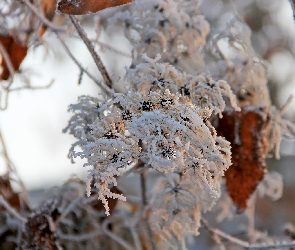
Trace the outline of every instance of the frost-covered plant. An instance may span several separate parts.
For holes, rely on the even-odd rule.
[[[95,178],[95,184],[99,191],[99,197],[104,203],[108,214],[107,197],[123,199],[123,195],[112,194],[109,189],[110,184],[117,185],[116,177],[121,175],[125,169],[134,167],[139,160],[143,162],[145,166],[166,174],[171,173],[193,177],[189,178],[191,185],[195,185],[197,189],[203,189],[208,191],[208,195],[215,199],[219,197],[220,178],[230,164],[230,148],[228,143],[224,138],[217,136],[214,128],[209,120],[213,112],[220,115],[225,107],[224,96],[229,98],[237,110],[235,99],[226,82],[222,81],[216,82],[207,77],[184,74],[178,71],[169,64],[158,63],[146,57],[149,62],[139,64],[135,69],[128,70],[127,78],[137,91],[131,90],[126,94],[115,94],[113,98],[99,104],[91,98],[82,97],[79,104],[70,107],[75,113],[66,129],[80,140],[73,146],[80,146],[83,151],[75,151],[75,147],[70,153],[72,157],[79,157],[88,159],[85,165],[93,167],[89,172],[89,179]],[[200,209],[208,209],[199,203]],[[93,112],[87,117],[83,116],[89,112]]]
[[[127,37],[134,47],[133,54],[133,65],[137,65],[141,59],[140,55],[144,53],[154,59],[159,52],[161,55],[161,62],[168,62],[174,65],[188,73],[201,73],[204,67],[203,55],[203,49],[206,43],[206,38],[209,33],[209,24],[203,15],[201,15],[198,6],[199,0],[187,1],[180,0],[176,1],[172,0],[163,1],[153,0],[149,1],[139,0],[133,3],[127,11],[115,13],[114,17],[109,19],[110,30],[115,25],[124,25],[125,33]]]
[[[219,28],[211,26],[199,9],[199,1],[167,0],[157,0],[149,1],[137,0],[127,10],[117,13],[108,20],[108,32],[123,26],[124,34],[133,46],[131,66],[127,70],[124,80],[120,81],[122,93],[118,93],[98,99],[82,96],[78,104],[71,105],[70,109],[74,114],[65,130],[74,135],[79,140],[71,147],[70,154],[72,158],[79,157],[87,159],[84,166],[90,166],[87,184],[87,192],[89,196],[93,182],[98,192],[98,198],[103,202],[107,215],[110,215],[107,198],[126,199],[124,194],[112,193],[111,188],[118,185],[117,180],[119,176],[124,176],[129,173],[144,175],[147,170],[155,170],[159,173],[155,181],[155,188],[148,191],[149,196],[144,202],[149,224],[153,233],[160,236],[161,241],[156,243],[161,247],[163,242],[171,248],[184,249],[186,236],[197,235],[203,212],[211,210],[221,194],[222,177],[231,164],[231,150],[229,142],[224,138],[218,135],[212,122],[223,117],[223,112],[237,112],[246,106],[267,107],[265,117],[269,117],[269,128],[268,133],[272,146],[280,140],[279,135],[284,123],[279,124],[279,118],[270,112],[270,102],[264,64],[260,59],[255,57],[250,41],[250,29],[236,16],[223,32]],[[266,153],[271,149],[265,148]]]
[[[34,5],[28,0],[21,0],[22,7],[14,11],[15,1],[5,0],[4,6],[11,10],[11,15],[18,20],[24,10],[22,30],[31,24],[30,19],[35,17],[43,23],[39,35],[40,41],[47,28],[55,33],[67,52],[80,69],[80,80],[85,73],[100,86],[102,91],[99,96],[80,96],[77,104],[70,105],[69,110],[73,114],[64,132],[70,133],[77,139],[70,149],[69,156],[72,160],[78,157],[85,160],[84,167],[89,167],[86,188],[82,181],[72,179],[60,187],[53,188],[37,208],[19,214],[0,196],[0,204],[11,213],[8,217],[1,209],[1,220],[8,224],[6,229],[18,234],[17,244],[29,249],[43,247],[50,249],[186,249],[186,241],[189,236],[198,235],[201,224],[210,232],[220,248],[226,249],[221,238],[247,248],[260,248],[210,227],[204,217],[205,212],[218,210],[217,222],[227,217],[232,219],[237,207],[232,196],[251,197],[244,200],[248,221],[247,236],[252,243],[273,243],[273,238],[258,232],[254,227],[253,218],[254,204],[257,197],[265,195],[277,200],[282,194],[282,177],[275,172],[267,173],[265,159],[269,152],[275,151],[277,158],[279,145],[282,135],[292,138],[295,131],[294,125],[282,118],[285,108],[279,111],[271,105],[267,84],[267,64],[256,55],[251,43],[252,34],[241,13],[242,1],[190,0],[139,0],[97,1],[89,6],[88,1],[65,0],[53,1],[43,0]],[[54,16],[55,8],[59,13],[84,15],[102,8],[125,4],[133,2],[102,22],[107,26],[105,31],[111,33],[120,30],[132,46],[131,61],[124,77],[111,76],[96,52],[93,40],[89,38],[76,18],[70,16],[71,21],[90,52],[103,78],[103,82],[98,81],[73,55],[60,35],[61,30],[50,23]],[[0,12],[0,20],[3,20],[4,42],[9,38],[14,43],[16,26],[9,27],[9,15],[4,7]],[[38,21],[24,33],[26,44],[38,27]],[[7,79],[15,74],[7,59],[13,58],[13,52],[5,58],[9,72]],[[208,10],[212,4],[216,4],[213,14]],[[14,218],[21,220],[14,229]],[[39,3],[45,17],[38,13]],[[223,120],[228,127],[220,129]],[[134,189],[132,194],[128,193],[128,186]],[[246,194],[241,187],[251,190]],[[109,50],[116,49],[104,44]],[[91,16],[83,18],[91,20]],[[4,55],[2,46],[0,52]]]

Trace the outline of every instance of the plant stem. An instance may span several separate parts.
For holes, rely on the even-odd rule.
[[[69,16],[71,21],[76,29],[79,35],[87,47],[97,67],[100,72],[101,73],[106,85],[110,88],[112,88],[112,81],[101,59],[94,49],[94,47],[91,42],[87,36],[86,32],[85,32],[77,19],[73,16]]]
[[[141,195],[143,208],[142,211],[144,211],[145,207],[148,205],[148,201],[146,189],[146,182],[145,171],[143,171],[140,173],[140,177]],[[156,244],[151,230],[147,221],[144,221],[144,222],[146,225],[148,236],[150,239],[152,249],[154,250],[158,249],[156,247]]]

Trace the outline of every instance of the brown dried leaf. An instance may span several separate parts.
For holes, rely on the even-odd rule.
[[[118,6],[130,3],[133,1],[131,0],[79,0],[81,1],[73,0],[60,0],[58,1],[57,10],[60,12],[64,14],[75,15],[84,15],[98,12],[99,11],[104,9]]]
[[[247,207],[247,202],[264,176],[266,171],[266,165],[265,158],[267,146],[266,135],[266,131],[268,123],[268,117],[264,108],[256,107],[244,107],[241,112],[232,111],[223,113],[223,118],[219,120],[217,131],[218,135],[224,136],[227,140],[231,142],[232,148],[232,166],[225,172],[227,190],[232,200],[237,207],[237,213],[242,213]]]
[[[9,175],[7,173],[6,175],[0,176],[0,194],[9,204],[12,207],[18,211],[23,210],[29,211],[29,207],[20,195],[20,194],[15,192],[12,187],[10,181]]]
[[[8,35],[6,36],[0,35],[0,43],[2,44],[8,55],[14,70],[16,71],[19,69],[20,65],[27,54],[27,50],[28,50],[27,46],[23,46],[16,42],[12,36]],[[7,80],[9,79],[10,73],[7,65],[3,56],[2,55],[2,60],[0,63],[1,68],[2,66],[2,71],[0,74],[0,79]]]
[[[52,21],[55,15],[55,10],[57,6],[57,0],[42,0],[42,11],[45,17],[50,21]],[[42,24],[42,25],[39,32],[39,37],[41,38],[45,32],[46,30],[46,25]]]

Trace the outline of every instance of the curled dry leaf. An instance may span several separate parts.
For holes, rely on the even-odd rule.
[[[50,21],[52,21],[54,17],[55,13],[55,11],[57,4],[57,0],[42,0],[42,11],[45,17]],[[41,38],[45,32],[46,30],[46,25],[42,24],[42,25],[39,31],[39,37]]]
[[[10,179],[9,174],[4,174],[6,175],[0,176],[0,194],[8,203],[8,204],[16,210],[19,211],[23,210],[24,211],[29,211],[29,207],[25,200],[22,198],[20,194],[15,192],[12,187]],[[2,207],[1,209],[0,207],[0,211],[3,211]]]
[[[227,140],[231,142],[232,148],[232,166],[225,172],[226,180],[226,186],[229,194],[233,202],[237,207],[237,213],[242,213],[247,207],[247,202],[256,189],[257,186],[264,176],[266,171],[266,164],[265,159],[267,147],[266,135],[267,131],[268,119],[266,109],[261,107],[244,107],[241,112],[232,111],[224,112],[222,120],[221,118],[217,127],[218,134],[224,136]]]
[[[24,46],[15,41],[13,37],[9,35],[6,36],[0,35],[0,42],[5,50],[8,56],[10,61],[13,68],[13,70],[17,71],[19,69],[20,65],[27,54],[27,50],[28,50],[27,46]],[[8,80],[9,76],[10,76],[10,72],[8,68],[7,63],[4,56],[2,55],[1,54],[2,58],[0,62],[0,66],[2,67],[2,71],[0,74],[0,80]]]
[[[99,11],[104,9],[118,6],[130,3],[133,1],[131,0],[59,0],[57,6],[57,11],[58,11],[64,14],[75,15],[84,15],[98,12]]]

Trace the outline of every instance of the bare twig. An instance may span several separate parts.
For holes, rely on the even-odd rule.
[[[27,222],[27,219],[21,216],[15,209],[11,207],[3,197],[4,196],[0,195],[0,203],[9,213],[22,222],[25,223]]]
[[[45,25],[53,31],[58,32],[65,31],[65,28],[56,26],[45,18],[41,11],[40,11],[28,0],[22,0],[23,3],[39,18],[44,25]]]
[[[130,54],[128,54],[110,45],[97,40],[94,40],[93,42],[98,44],[102,48],[112,52],[116,53],[116,55],[119,55],[130,58],[133,56]]]
[[[281,107],[280,112],[277,114],[281,117],[283,116],[290,105],[294,100],[294,96],[292,94],[287,100],[285,104]]]
[[[141,193],[142,203],[143,209],[142,208],[143,212],[148,204],[148,201],[146,189],[146,182],[145,171],[144,171],[140,173],[140,177]],[[151,230],[147,221],[145,219],[144,223],[146,227],[149,239],[150,239],[151,246],[153,250],[155,250],[157,249],[155,241]]]
[[[49,82],[50,83],[44,86],[30,86],[30,85],[22,87],[14,88],[13,88],[9,90],[10,92],[23,90],[27,89],[28,90],[34,90],[47,89],[51,87],[53,85],[54,81],[55,80],[52,80]]]
[[[201,222],[208,231],[215,237],[221,237],[226,239],[230,241],[231,242],[243,247],[247,248],[249,247],[249,243],[245,241],[239,239],[220,230],[212,227],[209,224],[203,217],[201,220]]]
[[[58,238],[66,240],[75,241],[77,242],[82,241],[88,240],[96,236],[104,234],[103,233],[101,229],[98,229],[98,230],[91,232],[83,234],[78,234],[80,235],[74,234],[65,234],[61,232],[63,231],[58,230],[57,233]]]
[[[60,35],[56,33],[56,35],[59,40],[64,48],[66,52],[69,56],[75,63],[79,68],[81,72],[83,72],[91,79],[101,88],[103,89],[103,91],[110,95],[114,94],[113,93],[113,90],[106,85],[102,82],[98,80],[86,69],[81,65],[73,55],[70,50],[66,44],[60,36]]]
[[[97,67],[100,72],[101,73],[106,85],[110,88],[112,88],[112,81],[104,65],[99,56],[96,52],[91,42],[87,36],[86,32],[84,31],[79,22],[74,16],[70,16],[70,19],[77,31],[79,35],[87,47]]]
[[[293,242],[281,242],[273,244],[254,244],[249,246],[248,249],[272,249],[281,248],[279,249],[284,248],[290,248],[295,246],[295,241],[291,241]]]
[[[3,149],[3,153],[2,153],[6,162],[7,167],[7,171],[9,172],[14,171],[14,170],[11,164],[10,163],[10,159],[9,159],[6,147],[6,145],[3,138],[2,133],[0,130],[0,141]]]
[[[111,222],[111,220],[109,219],[105,219],[107,220],[104,220],[102,227],[104,233],[107,235],[122,246],[126,249],[129,250],[133,250],[135,249],[124,240],[111,232],[107,227]]]
[[[144,206],[146,206],[148,204],[146,190],[146,183],[145,174],[143,171],[140,175],[141,192],[142,204]]]
[[[12,173],[16,175],[17,179],[17,182],[20,186],[22,190],[22,198],[25,200],[27,200],[27,192],[24,184],[19,176],[18,177],[17,171],[15,167],[11,161],[8,155],[8,154],[5,142],[1,132],[0,130],[0,142],[2,146],[3,150],[3,155],[6,162],[7,168],[7,170],[10,176],[11,172]]]
[[[203,218],[202,217],[201,221],[204,226],[212,235],[216,235],[225,239],[233,243],[248,249],[270,249],[283,248],[294,247],[295,245],[295,241],[287,242],[281,242],[269,244],[250,244],[247,242],[237,238],[222,231],[216,228],[211,227],[207,221]]]
[[[0,110],[2,110],[2,111],[7,109],[8,105],[8,95],[7,93],[5,101],[4,104],[3,108],[1,105],[2,105],[2,92],[0,89]],[[7,92],[8,94],[8,91]]]
[[[210,230],[211,229],[208,223],[203,218],[202,224],[203,222],[204,227],[210,232],[213,239],[220,248],[221,250],[225,250],[226,249],[223,243],[222,242],[220,235],[212,233]]]
[[[13,77],[15,73],[15,70],[8,54],[2,43],[0,41],[0,51],[2,56],[3,56],[5,63],[6,64],[11,77]],[[9,88],[9,87],[10,86],[6,87]]]
[[[78,81],[78,85],[80,85],[81,84],[84,73],[84,71],[82,70],[80,70]]]

